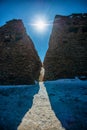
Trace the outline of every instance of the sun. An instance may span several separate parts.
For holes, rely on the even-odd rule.
[[[38,30],[42,31],[46,29],[46,25],[47,25],[45,21],[40,20],[38,21],[37,21],[35,25],[36,29],[38,29]]]
[[[41,32],[45,32],[47,28],[48,25],[46,20],[44,19],[39,19],[41,18],[37,19],[35,20],[37,21],[35,21],[31,24],[36,31]]]

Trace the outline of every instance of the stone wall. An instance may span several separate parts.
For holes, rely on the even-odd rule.
[[[87,14],[71,14],[73,15],[66,16],[56,15],[54,20],[53,27],[49,42],[49,47],[46,54],[44,61],[45,71],[45,80],[52,80],[60,78],[71,78],[77,76],[87,76]]]
[[[4,26],[0,27],[0,84],[33,84],[35,80],[38,80],[39,75],[40,71],[41,63],[40,59],[36,51],[33,43],[30,37],[27,35],[26,30],[22,22],[22,20],[18,20],[14,19],[14,20],[7,22]]]

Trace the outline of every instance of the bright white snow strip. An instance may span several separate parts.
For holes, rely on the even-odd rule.
[[[37,93],[34,97],[32,108],[27,112],[22,120],[21,124],[19,125],[18,130],[55,130],[53,129],[58,130],[64,130],[64,129],[61,124],[60,122],[55,115],[51,107],[50,101],[49,100],[48,95],[46,91],[46,89],[43,83],[44,82],[39,82],[40,89],[39,90],[38,95]]]
[[[40,89],[39,90],[38,95],[37,93],[34,97],[32,108],[27,112],[22,120],[22,121],[18,127],[18,130],[64,130],[64,129],[61,124],[60,122],[55,115],[55,114],[52,109],[51,106],[47,92],[43,82],[39,82]],[[43,77],[42,75],[44,75],[43,71],[45,70],[42,68],[41,67],[41,71],[40,75],[41,73],[40,77],[42,81]]]

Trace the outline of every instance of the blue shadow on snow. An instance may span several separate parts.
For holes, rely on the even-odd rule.
[[[87,128],[87,115],[86,117],[87,113],[87,82],[85,83],[81,82],[83,83],[78,82],[80,83],[75,83],[74,80],[71,84],[71,82],[54,82],[56,81],[51,82],[47,81],[48,82],[44,82],[49,98],[52,109],[54,112],[56,116],[61,123],[62,125],[65,129],[66,130],[86,130]]]
[[[17,130],[17,128],[20,124],[27,111],[29,111],[29,110],[32,106],[33,102],[33,98],[36,93],[38,93],[39,89],[39,85],[38,84],[36,85],[28,85],[30,86],[26,85],[22,86],[22,84],[20,87],[14,86],[13,87],[11,86],[10,88],[6,88],[6,86],[3,87],[5,88],[0,88],[0,130]]]

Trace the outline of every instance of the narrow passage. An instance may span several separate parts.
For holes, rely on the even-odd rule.
[[[39,86],[40,88],[38,94],[37,94],[34,96],[32,108],[27,112],[22,120],[21,124],[18,126],[18,130],[64,130],[64,129],[61,124],[60,122],[55,115],[55,114],[52,109],[51,106],[47,92],[43,82],[39,82]],[[44,69],[42,66],[40,74],[39,81],[42,81],[44,74]]]

